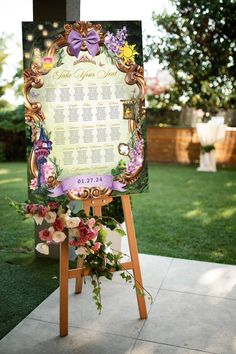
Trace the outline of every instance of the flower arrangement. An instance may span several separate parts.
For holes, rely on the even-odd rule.
[[[30,203],[19,203],[14,201],[10,201],[10,205],[16,208],[17,211],[26,219],[32,218],[37,225],[46,226],[39,233],[40,242],[35,246],[37,251],[45,255],[49,255],[49,248],[51,244],[59,244],[69,237],[69,245],[75,247],[75,254],[79,257],[83,259],[83,266],[90,269],[91,283],[93,287],[93,297],[100,314],[102,309],[101,296],[101,284],[100,277],[103,276],[111,280],[113,275],[112,270],[123,271],[120,275],[127,282],[132,282],[132,274],[127,270],[123,269],[121,262],[123,254],[112,249],[112,243],[107,241],[107,237],[109,229],[115,231],[119,236],[124,236],[125,233],[120,224],[112,217],[90,217],[85,214],[83,210],[76,211],[72,203],[64,198],[64,202],[49,201],[47,205]],[[143,288],[140,293],[145,294],[143,290],[147,291]]]
[[[118,58],[123,60],[124,64],[135,63],[135,56],[139,54],[135,49],[136,45],[130,45],[127,40],[128,32],[127,33],[127,28],[125,26],[121,29],[117,30],[116,34],[114,34],[108,31],[106,34],[104,43],[107,50],[107,55],[112,59]]]

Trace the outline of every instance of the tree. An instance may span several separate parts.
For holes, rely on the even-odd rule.
[[[8,55],[6,52],[7,47],[6,43],[6,39],[8,39],[1,36],[0,37],[0,78],[3,72],[4,64],[5,66]],[[8,87],[8,85],[5,81],[1,79],[0,82],[0,99],[4,94],[6,90]]]
[[[0,161],[10,160],[8,161],[16,160],[25,159],[25,134],[24,111],[24,105],[15,106],[10,103],[5,99],[4,95],[7,89],[10,88],[14,89],[16,95],[22,95],[22,67],[20,62],[15,74],[12,79],[8,80],[0,79]],[[9,36],[3,35],[0,38],[0,75],[3,73],[5,64],[7,63],[8,56],[7,51],[7,44],[9,39],[13,39]]]
[[[236,108],[236,18],[234,15],[236,12],[236,0],[171,0],[175,7],[175,11],[171,14],[164,13],[160,15],[153,14],[153,19],[157,26],[158,33],[154,37],[149,36],[150,45],[148,46],[146,58],[158,57],[161,64],[170,71],[175,81],[168,92],[162,94],[158,97],[155,97],[155,102],[158,107],[165,108],[172,108],[176,105],[194,107],[198,109],[202,109],[205,113],[209,113],[213,114],[222,109]]]

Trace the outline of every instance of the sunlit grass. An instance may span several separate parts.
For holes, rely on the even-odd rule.
[[[26,163],[2,163],[0,166],[0,221],[1,228],[0,237],[0,249],[23,250],[29,251],[34,249],[34,225],[31,221],[22,222],[22,217],[16,213],[14,209],[8,205],[9,203],[6,198],[11,198],[11,199],[24,202],[27,198],[27,172]]]
[[[229,207],[221,211],[220,214],[223,218],[228,219],[232,218],[236,213],[236,206],[234,207]]]
[[[0,171],[0,175],[5,175],[9,173],[10,171],[11,170],[2,168]]]
[[[189,211],[182,216],[184,216],[188,218],[192,218],[199,217],[203,215],[202,211],[199,209],[193,209],[195,210],[191,210]]]
[[[196,167],[192,166],[154,164],[149,167],[150,183],[150,193],[132,197],[135,222],[139,251],[145,253],[223,263],[236,264],[236,169],[219,169],[217,173],[196,172]]]
[[[8,184],[6,185],[13,183],[19,182],[23,182],[23,178],[8,178],[10,179],[5,179],[4,181],[4,179],[0,181],[0,185],[4,184]]]

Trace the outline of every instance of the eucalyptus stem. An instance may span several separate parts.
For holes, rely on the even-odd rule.
[[[115,218],[108,216],[102,216],[98,218],[102,220],[103,219],[108,219],[113,220],[116,224],[117,225],[124,231],[123,227],[122,226]]]
[[[133,278],[134,281],[139,285],[141,289],[149,295],[151,301],[151,305],[153,302],[153,298],[150,292],[144,287],[143,286],[133,275],[130,271],[123,266],[119,261],[117,261],[118,265]],[[124,256],[130,257],[130,256],[122,252],[119,252]],[[112,249],[113,251],[118,252],[117,250],[113,249]],[[133,286],[136,287],[137,290],[137,287],[135,285]]]

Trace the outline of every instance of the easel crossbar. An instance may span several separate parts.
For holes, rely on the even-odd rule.
[[[82,267],[78,267],[80,268],[70,269],[68,271],[68,277],[69,279],[73,278],[77,278],[81,276],[86,276],[90,274],[91,270],[88,268]],[[121,263],[122,268],[121,271],[124,270],[124,271],[126,270],[133,269],[133,263],[131,262],[125,262]],[[110,272],[114,272],[118,271],[114,268],[112,268],[111,267]]]

